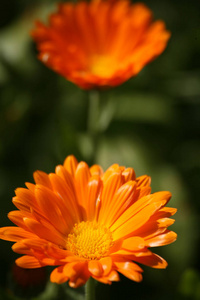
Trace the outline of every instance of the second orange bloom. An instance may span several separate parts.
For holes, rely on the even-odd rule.
[[[48,25],[37,22],[36,27],[32,33],[32,37],[36,41],[39,52],[39,59],[46,65],[83,89],[87,89],[119,85],[139,73],[144,66],[164,51],[170,34],[166,29],[163,21],[152,21],[152,13],[143,3],[132,4],[128,1],[123,0],[111,1],[96,1],[94,0],[89,3],[81,1],[75,4],[71,3],[60,4],[58,11],[50,16]]]
[[[176,213],[176,208],[166,207],[172,193],[164,191],[151,194],[150,177],[144,176],[136,177],[134,169],[121,166],[117,164],[112,165],[104,172],[99,165],[88,166],[85,162],[78,162],[74,156],[68,156],[63,164],[56,167],[55,173],[47,174],[38,170],[34,175],[35,184],[27,183],[27,188],[18,188],[12,202],[19,209],[9,213],[9,219],[18,226],[11,226],[0,228],[0,239],[16,242],[12,248],[14,252],[25,255],[18,258],[16,262],[19,267],[32,269],[50,265],[55,267],[51,274],[51,281],[59,284],[68,281],[70,286],[75,288],[85,284],[90,277],[105,284],[109,284],[120,279],[118,272],[137,283],[142,280],[142,269],[137,263],[160,269],[166,268],[167,262],[161,257],[152,252],[149,248],[167,245],[175,241],[177,234],[167,228],[175,222],[170,217]]]

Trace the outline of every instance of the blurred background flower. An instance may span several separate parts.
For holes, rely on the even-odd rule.
[[[42,293],[45,289],[48,278],[47,277],[47,273],[45,268],[31,269],[24,269],[18,266],[14,263],[10,271],[8,278],[8,286],[9,294],[13,296],[14,297],[16,296],[24,298],[29,298],[34,297]]]
[[[93,142],[87,132],[88,99],[86,93],[47,68],[36,59],[37,51],[29,34],[33,27],[35,19],[46,21],[47,16],[56,8],[56,0],[28,0],[13,1],[1,0],[0,7],[0,183],[0,203],[1,211],[0,226],[11,226],[6,214],[14,208],[11,201],[16,187],[23,186],[25,180],[33,182],[32,173],[37,169],[52,173],[55,165],[60,164],[68,154],[73,153],[78,159],[87,161],[90,165],[94,162],[100,164],[105,169],[114,162],[124,165],[134,167],[137,175],[147,174],[152,177],[152,191],[165,190],[172,192],[171,206],[179,208],[175,218],[177,222],[170,228],[178,233],[178,240],[174,244],[155,250],[168,261],[169,265],[166,270],[161,271],[146,268],[144,281],[140,284],[131,282],[122,277],[120,282],[109,287],[101,285],[97,288],[104,292],[105,299],[132,299],[130,293],[137,299],[160,299],[162,294],[162,299],[200,299],[199,230],[198,220],[200,212],[199,195],[200,155],[199,125],[200,111],[200,63],[199,59],[200,47],[200,26],[199,20],[200,2],[193,0],[189,2],[147,0],[143,1],[153,12],[156,19],[162,19],[172,34],[168,46],[162,55],[146,67],[135,77],[116,88],[102,92],[101,113],[98,126],[99,130],[95,154]],[[5,295],[8,285],[7,275],[11,265],[17,257],[11,250],[11,244],[1,241],[0,254],[0,273],[1,293]],[[57,299],[52,291],[47,299]],[[47,287],[47,292],[51,287]]]
[[[143,3],[132,4],[128,1],[121,0],[117,1],[96,1],[59,4],[57,10],[50,15],[47,26],[38,21],[32,35],[37,44],[39,52],[38,58],[46,65],[66,78],[84,89],[99,88],[110,86],[116,86],[139,73],[143,67],[157,56],[162,53],[171,34],[165,29],[165,25],[163,21],[153,21],[153,14]]]

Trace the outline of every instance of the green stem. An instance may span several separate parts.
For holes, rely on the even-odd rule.
[[[88,132],[93,136],[95,136],[98,131],[99,114],[100,98],[99,92],[96,90],[91,90],[89,93],[89,103],[88,120]]]
[[[91,276],[90,278],[85,285],[85,300],[95,300],[95,281]]]
[[[92,164],[94,163],[97,149],[99,128],[100,108],[100,95],[98,90],[90,90],[88,96],[88,101],[89,99],[88,108],[87,128],[87,136],[89,144],[89,154],[88,159],[89,157],[89,163]]]

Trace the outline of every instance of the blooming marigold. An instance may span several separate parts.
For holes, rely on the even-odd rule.
[[[26,183],[27,188],[18,188],[12,202],[19,210],[10,212],[8,217],[18,227],[5,227],[0,229],[0,239],[16,242],[11,249],[20,254],[26,254],[16,260],[17,265],[24,268],[37,268],[48,265],[57,266],[51,273],[51,281],[58,283],[69,281],[70,287],[77,287],[83,285],[91,277],[101,282],[109,284],[113,281],[119,281],[118,272],[133,280],[138,282],[142,280],[142,269],[135,263],[140,263],[155,268],[164,268],[168,265],[164,259],[150,251],[150,247],[162,246],[171,243],[176,240],[177,234],[166,229],[175,221],[169,218],[175,213],[176,209],[165,206],[172,194],[165,191],[151,194],[150,179],[147,175],[136,178],[134,170],[130,168],[126,168],[115,164],[108,168],[104,173],[99,165],[93,165],[90,169],[85,162],[78,163],[74,156],[68,156],[63,165],[56,166],[55,173],[46,174],[40,171],[34,173],[35,184]]]
[[[58,12],[50,15],[48,27],[40,22],[36,22],[36,27],[31,34],[37,44],[39,52],[39,59],[49,67],[63,76],[70,81],[85,89],[90,89],[94,87],[115,86],[119,85],[138,73],[146,64],[162,53],[171,34],[165,29],[165,25],[163,21],[152,21],[152,12],[143,3],[132,4],[128,1],[124,0],[109,1],[103,0],[93,0],[90,2],[83,1],[76,3],[64,3],[59,5]]]

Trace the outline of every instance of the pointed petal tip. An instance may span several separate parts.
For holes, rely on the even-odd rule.
[[[64,161],[63,165],[69,173],[73,176],[74,176],[78,163],[78,162],[75,156],[73,155],[69,155],[69,157],[68,155]]]

